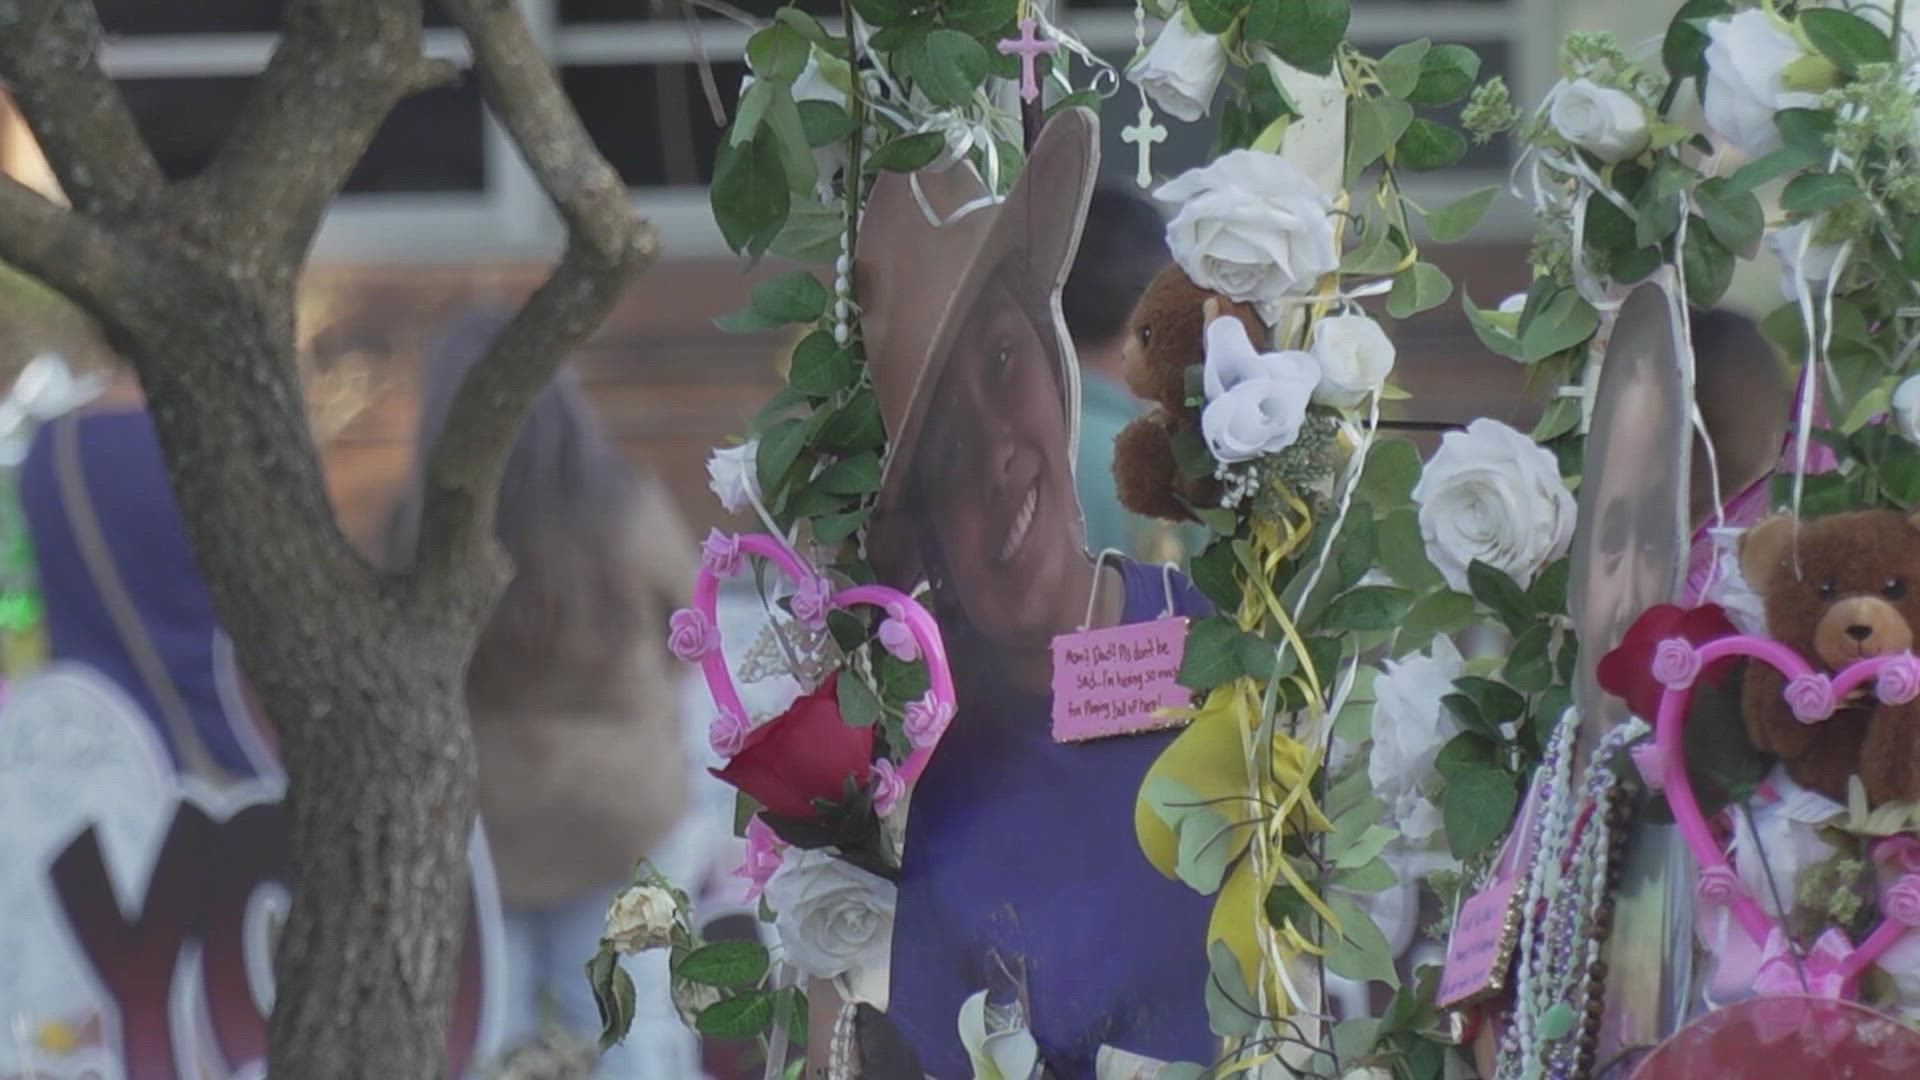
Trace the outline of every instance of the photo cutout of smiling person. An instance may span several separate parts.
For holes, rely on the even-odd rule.
[[[981,990],[996,1004],[1021,1000],[1047,1074],[1060,1080],[1090,1080],[1103,1047],[1160,1060],[1213,1060],[1203,995],[1209,899],[1159,875],[1140,853],[1132,825],[1138,785],[1172,733],[1139,734],[1067,745],[1051,738],[1051,640],[1089,622],[1098,627],[1207,613],[1205,602],[1177,572],[1089,555],[1073,477],[1078,381],[1057,298],[1076,245],[1097,165],[1096,119],[1076,108],[1059,114],[1044,129],[1011,192],[996,204],[970,166],[877,180],[861,226],[854,268],[868,360],[891,445],[868,551],[882,580],[902,588],[926,581],[958,682],[958,711],[910,798],[894,930],[887,1025],[912,1051],[891,1059],[862,1031],[863,1076],[964,1080],[973,1073],[956,1028],[963,1003]]]
[[[1578,639],[1579,677],[1575,686],[1585,747],[1628,716],[1624,703],[1597,689],[1598,661],[1618,645],[1635,619],[1650,606],[1672,601],[1677,591],[1687,549],[1690,425],[1677,353],[1678,325],[1669,297],[1651,282],[1631,293],[1621,310],[1599,376],[1578,498],[1578,521],[1571,550],[1569,610]]]

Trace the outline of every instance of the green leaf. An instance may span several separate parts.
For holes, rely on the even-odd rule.
[[[1382,157],[1407,131],[1414,119],[1413,107],[1403,102],[1364,97],[1350,99],[1348,110],[1348,142],[1346,168],[1346,183],[1349,187],[1357,177]]]
[[[1715,306],[1731,285],[1735,268],[1735,257],[1698,218],[1694,217],[1685,238],[1682,255],[1688,301],[1697,309],[1705,310]]]
[[[791,194],[776,139],[760,135],[744,146],[722,145],[717,152],[714,177],[710,191],[710,202],[716,222],[729,249],[756,259],[768,249],[785,225],[791,205]]]
[[[1444,207],[1428,212],[1424,219],[1428,235],[1438,243],[1453,243],[1465,238],[1484,216],[1499,191],[1497,187],[1490,186],[1479,189]]]
[[[1463,310],[1471,327],[1483,345],[1496,354],[1515,360],[1522,360],[1524,355],[1521,342],[1504,327],[1494,323],[1497,312],[1490,312],[1476,306],[1467,295],[1462,292]]]
[[[1522,627],[1533,619],[1537,613],[1525,591],[1507,574],[1477,559],[1471,562],[1468,568],[1469,589],[1473,597],[1511,627]]]
[[[809,1005],[805,990],[800,987],[789,987],[779,993],[787,1003],[782,1011],[790,1042],[795,1049],[804,1050],[807,1045],[809,1029]]]
[[[1583,344],[1590,339],[1599,326],[1599,315],[1575,289],[1565,288],[1557,291],[1525,328],[1521,336],[1522,358],[1530,364]]]
[[[1246,0],[1190,0],[1189,9],[1200,30],[1211,35],[1224,34],[1231,28],[1234,22],[1247,7]]]
[[[1474,699],[1463,693],[1450,693],[1441,696],[1441,705],[1467,731],[1479,733],[1490,739],[1497,739],[1500,734],[1496,725],[1485,716]]]
[[[1242,24],[1243,38],[1248,41],[1266,41],[1278,34],[1280,25],[1280,0],[1252,0],[1246,11]]]
[[[1536,611],[1546,614],[1564,613],[1567,605],[1567,587],[1570,575],[1570,558],[1562,557],[1543,568],[1528,591],[1529,600]]]
[[[1788,146],[1741,166],[1726,182],[1728,192],[1750,192],[1770,182],[1816,164],[1821,160],[1821,155],[1803,148]]]
[[[1513,778],[1503,772],[1487,769],[1465,771],[1448,780],[1443,802],[1443,816],[1451,854],[1458,859],[1472,858],[1490,848],[1508,829],[1518,803],[1518,790]]]
[[[900,25],[911,21],[916,17],[916,5],[913,0],[852,0],[853,10],[864,20],[879,29]]]
[[[1638,246],[1635,220],[1610,199],[1597,194],[1587,200],[1583,233],[1587,245],[1594,250],[1606,253],[1629,251]]]
[[[1271,70],[1264,64],[1257,64],[1248,69],[1246,77],[1247,94],[1251,117],[1256,125],[1263,128],[1286,116],[1299,116],[1299,110],[1276,80]]]
[[[959,107],[968,103],[987,75],[989,58],[985,48],[973,37],[955,30],[942,28],[928,32],[916,48],[910,47],[904,57],[919,89],[936,105]]]
[[[1190,561],[1189,575],[1195,586],[1220,610],[1231,610],[1240,603],[1241,593],[1234,572],[1238,565],[1231,543],[1223,540],[1212,543],[1201,554]]]
[[[803,73],[812,48],[806,37],[789,24],[777,22],[771,26],[759,31],[749,38],[746,49],[749,66],[758,78],[789,85]]]
[[[1234,829],[1246,827],[1232,825],[1222,813],[1211,807],[1193,807],[1180,816],[1174,828],[1177,835],[1177,854],[1176,873],[1184,884],[1203,895],[1210,895],[1218,891],[1228,868],[1229,859],[1233,852]]]
[[[842,41],[831,36],[814,16],[796,7],[790,5],[781,7],[773,14],[777,21],[791,27],[812,44],[831,50],[837,45],[845,45]]]
[[[1395,164],[1414,171],[1429,171],[1448,168],[1460,162],[1467,152],[1468,144],[1464,135],[1444,125],[1425,118],[1416,118],[1395,143]]]
[[[1422,58],[1420,75],[1414,88],[1405,98],[1410,104],[1422,107],[1435,107],[1449,105],[1463,98],[1471,88],[1480,71],[1481,61],[1477,54],[1467,47],[1455,44],[1445,44],[1430,49]]]
[[[1185,651],[1177,678],[1179,685],[1197,691],[1210,690],[1242,675],[1238,652],[1239,628],[1228,619],[1211,618],[1194,623],[1188,633]]]
[[[836,344],[832,332],[821,330],[809,334],[796,346],[791,359],[789,381],[792,386],[813,398],[826,398],[853,385],[857,377],[852,359]]]
[[[680,978],[705,985],[726,988],[735,988],[757,985],[770,969],[771,957],[766,947],[756,941],[725,941],[704,946],[689,953],[674,966],[673,973]]]
[[[1695,191],[1695,201],[1714,236],[1727,250],[1744,258],[1751,258],[1757,251],[1765,226],[1764,213],[1757,197],[1750,192],[1733,190],[1729,181],[1718,178],[1711,178],[1702,182]]]
[[[1355,868],[1337,872],[1332,879],[1337,888],[1356,893],[1377,893],[1392,887],[1400,881],[1391,864],[1383,858],[1376,858]]]
[[[1182,475],[1190,479],[1200,479],[1213,476],[1217,466],[1204,438],[1198,431],[1184,427],[1172,437],[1171,448],[1175,462]],[[1230,529],[1216,530],[1226,534]]]
[[[870,390],[863,390],[851,397],[827,422],[820,432],[820,443],[828,449],[842,453],[849,453],[883,447],[885,440],[885,429],[879,413],[877,400]]]
[[[884,712],[881,701],[864,679],[849,675],[836,680],[837,697],[843,721],[850,726],[858,728],[870,727],[880,719]]]
[[[1387,310],[1394,318],[1403,319],[1439,306],[1452,296],[1452,283],[1444,272],[1431,263],[1417,262],[1413,266],[1395,276],[1387,303]]]
[[[1472,676],[1462,676],[1454,681],[1455,687],[1474,701],[1482,717],[1496,728],[1521,718],[1526,710],[1526,699],[1510,687],[1495,680]]]
[[[1373,564],[1376,545],[1376,531],[1371,508],[1357,501],[1351,508],[1334,547],[1335,564],[1334,589],[1338,591],[1352,587],[1366,574]]]
[[[1213,941],[1208,948],[1209,974],[1204,994],[1210,1028],[1214,1034],[1227,1038],[1240,1038],[1252,1035],[1257,1028],[1261,1014],[1248,987],[1240,964],[1231,947],[1224,941]]]
[[[605,944],[586,964],[586,971],[601,1023],[600,1048],[605,1051],[622,1042],[630,1030],[635,1013],[635,989],[630,977],[620,965],[618,955]]]
[[[1707,70],[1703,56],[1709,40],[1701,25],[1716,16],[1729,14],[1732,10],[1728,0],[1690,0],[1675,13],[1669,24],[1662,45],[1662,61],[1675,83],[1689,77],[1702,78]]]
[[[857,125],[842,105],[833,102],[817,100],[797,101],[797,107],[809,147],[818,148],[828,146],[845,140],[857,129]]]
[[[1775,113],[1774,121],[1786,149],[1795,149],[1819,159],[1827,158],[1836,126],[1835,116],[1827,112],[1810,108],[1787,108]]]
[[[1408,590],[1381,586],[1369,586],[1351,590],[1335,598],[1323,613],[1322,622],[1326,628],[1336,630],[1371,631],[1389,630],[1396,626],[1412,606],[1413,596]]]
[[[1349,275],[1375,275],[1389,273],[1398,267],[1404,255],[1403,249],[1393,240],[1393,231],[1381,223],[1373,223],[1361,238],[1359,243],[1343,257],[1339,272]]]
[[[1276,678],[1276,661],[1274,644],[1253,633],[1242,633],[1236,642],[1236,650],[1243,673],[1257,682],[1264,683]]]
[[[1371,825],[1357,839],[1334,856],[1334,866],[1339,869],[1356,869],[1374,860],[1384,849],[1387,844],[1399,837],[1395,830],[1379,825]]]
[[[1644,248],[1662,243],[1676,231],[1683,216],[1684,206],[1679,194],[1653,195],[1650,188],[1636,201],[1635,208],[1639,218],[1635,225],[1634,244],[1636,248]]]
[[[1334,56],[1346,36],[1351,14],[1349,0],[1279,0],[1277,7],[1277,22],[1273,38],[1265,39],[1270,48],[1283,62],[1307,72],[1322,74],[1331,71]]]
[[[772,104],[777,86],[769,80],[759,80],[749,87],[739,100],[734,120],[728,131],[728,145],[737,148],[749,144],[759,132],[762,122]]]
[[[1426,554],[1425,543],[1418,520],[1417,512],[1410,508],[1402,508],[1386,516],[1376,528],[1378,559],[1382,568],[1404,587],[1423,593],[1441,584],[1443,579]]]
[[[1531,434],[1535,442],[1543,443],[1557,439],[1573,431],[1579,424],[1581,417],[1580,403],[1576,399],[1555,397],[1547,403]]]
[[[878,148],[866,158],[865,168],[869,171],[913,172],[933,162],[944,151],[946,144],[945,135],[936,130],[897,138]]]
[[[1493,740],[1480,733],[1468,731],[1456,735],[1443,746],[1435,758],[1434,769],[1441,777],[1449,779],[1472,769],[1494,769],[1498,746]]]
[[[754,285],[750,295],[750,307],[758,316],[783,324],[815,321],[824,315],[832,298],[828,288],[808,271],[793,271]]]
[[[771,252],[779,257],[802,263],[831,264],[837,259],[845,226],[844,214],[809,199],[793,203],[784,226],[770,247]]]
[[[867,522],[873,511],[871,506],[856,511],[822,516],[814,520],[812,530],[817,543],[830,545],[839,543],[852,536]]]
[[[949,28],[982,38],[1006,27],[1015,20],[1018,11],[1017,0],[946,0],[942,6],[942,21]]]
[[[873,493],[879,489],[882,471],[879,457],[875,453],[868,452],[843,459],[828,467],[814,483],[824,490],[842,496],[859,496]]]
[[[1810,214],[1846,203],[1860,197],[1859,189],[1849,177],[1833,173],[1807,173],[1794,178],[1781,193],[1780,207],[1789,213]]]
[[[1866,20],[1849,12],[1833,9],[1815,8],[1800,11],[1797,21],[1812,45],[1845,74],[1857,74],[1863,65],[1892,63],[1895,54],[1889,37]]]
[[[1535,623],[1516,639],[1508,655],[1503,671],[1505,678],[1514,688],[1527,693],[1542,692],[1552,685],[1553,673],[1549,651],[1553,633],[1547,623]]]
[[[1392,98],[1405,99],[1412,93],[1420,80],[1423,60],[1432,47],[1430,39],[1424,37],[1395,47],[1377,62],[1375,73],[1383,91]]]
[[[737,996],[725,999],[703,1011],[696,1020],[696,1027],[701,1034],[714,1038],[745,1039],[760,1035],[773,1019],[776,999],[773,994],[760,990],[750,990]]]
[[[1909,223],[1902,241],[1902,266],[1913,277],[1920,277],[1920,217]]]
[[[1341,939],[1328,950],[1327,969],[1338,975],[1361,982],[1376,981],[1397,987],[1399,983],[1390,944],[1369,915],[1351,898],[1335,894],[1325,897],[1327,904],[1341,924]]]
[[[775,492],[805,446],[810,427],[807,422],[790,418],[774,425],[763,433],[755,457],[757,477],[762,491],[770,494]]]
[[[1377,441],[1369,453],[1358,484],[1358,494],[1375,508],[1384,510],[1412,505],[1411,493],[1421,474],[1421,461],[1418,450],[1410,440],[1394,438]]]

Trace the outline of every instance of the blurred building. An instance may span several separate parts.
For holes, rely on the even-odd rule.
[[[738,432],[779,379],[772,363],[785,342],[776,335],[728,336],[713,329],[709,320],[739,306],[750,282],[781,267],[747,273],[720,243],[704,193],[720,130],[701,90],[696,59],[703,47],[728,110],[737,92],[748,28],[701,8],[697,47],[681,0],[524,0],[524,5],[588,128],[662,235],[662,264],[638,281],[581,361],[582,373],[616,439],[667,477],[698,527],[715,518],[701,465],[708,448]],[[463,305],[512,299],[534,286],[561,242],[560,226],[503,132],[488,118],[475,83],[466,81],[420,94],[399,105],[354,174],[322,233],[303,299],[302,333],[319,423],[343,520],[360,531],[407,468],[413,368],[423,338]],[[97,0],[109,34],[104,56],[166,172],[181,177],[202,168],[230,125],[249,82],[270,55],[283,0]],[[1357,0],[1351,38],[1374,54],[1416,36],[1471,45],[1484,59],[1483,75],[1504,73],[1521,102],[1535,101],[1550,83],[1564,0]],[[1521,371],[1481,349],[1461,318],[1457,299],[1399,328],[1403,382],[1414,395],[1398,419],[1438,426],[1485,414],[1525,420]],[[1527,221],[1520,205],[1503,197],[1472,245],[1458,245],[1435,256],[1478,301],[1486,305],[1525,285]],[[1061,0],[1060,20],[1105,60],[1122,69],[1134,51],[1133,5],[1126,0]],[[1435,207],[1478,187],[1507,182],[1510,149],[1499,144],[1474,149],[1459,168],[1418,178],[1414,198]],[[1105,169],[1132,176],[1136,152],[1118,137],[1139,106],[1137,91],[1125,82],[1105,104]],[[42,166],[16,118],[0,115],[0,170],[38,179]],[[1211,137],[1173,123],[1173,136],[1155,150],[1155,170],[1166,176],[1202,159]],[[466,55],[462,38],[434,11],[426,37],[427,52],[459,61]],[[835,0],[805,0],[799,5],[827,19],[839,14]],[[747,15],[767,18],[775,0],[742,0]]]

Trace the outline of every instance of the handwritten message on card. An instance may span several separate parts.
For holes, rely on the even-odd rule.
[[[1182,722],[1163,715],[1165,710],[1188,708],[1192,694],[1176,682],[1185,647],[1187,619],[1171,618],[1126,626],[1062,635],[1053,640],[1053,695],[1052,734],[1057,742],[1076,742],[1166,729]]]
[[[1504,963],[1511,959],[1511,948],[1504,948],[1512,902],[1518,880],[1510,879],[1498,882],[1465,901],[1459,910],[1448,945],[1436,1001],[1441,1008],[1449,1008],[1500,989],[1504,982]]]

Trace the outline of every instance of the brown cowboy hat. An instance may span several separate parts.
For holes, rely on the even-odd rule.
[[[1068,274],[1098,170],[1097,118],[1089,109],[1073,108],[1058,113],[1043,129],[1006,199],[994,204],[989,189],[969,163],[907,175],[886,173],[876,181],[861,219],[853,270],[867,362],[889,443],[876,517],[868,532],[868,554],[882,580],[906,588],[922,571],[913,522],[906,520],[906,489],[923,423],[956,335],[982,287],[998,267],[1012,259],[1025,268],[1026,287],[1047,292],[1052,325],[1039,327],[1058,357],[1069,448],[1077,444],[1077,363],[1059,307],[1059,292]]]

